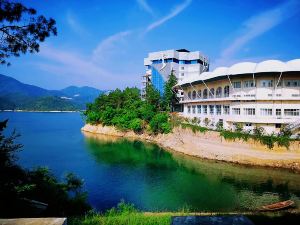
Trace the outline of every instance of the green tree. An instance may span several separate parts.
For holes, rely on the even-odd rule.
[[[7,120],[4,121],[0,123],[0,203],[0,217],[21,217],[36,216],[36,208],[34,208],[32,200],[40,201],[48,205],[47,207],[40,216],[57,216],[80,215],[88,211],[90,207],[86,201],[87,194],[82,191],[83,182],[72,173],[66,174],[64,182],[59,182],[55,176],[46,168],[40,168],[33,170],[27,170],[22,168],[16,164],[16,152],[20,150],[22,146],[14,141],[18,136],[14,131],[12,135],[6,136],[3,134],[7,124]]]
[[[169,118],[169,117],[167,113],[157,113],[152,119],[149,124],[150,126],[150,128],[153,133],[167,133],[171,132],[171,128],[172,130],[170,123],[168,122]]]
[[[170,75],[169,76],[168,81],[165,83],[164,88],[163,106],[165,110],[170,111],[174,111],[174,105],[178,103],[178,99],[176,95],[177,94],[173,89],[173,88],[177,83],[178,81],[175,75],[174,76],[174,71],[172,70]]]
[[[38,52],[40,47],[39,43],[44,41],[48,37],[51,35],[57,35],[57,30],[55,26],[55,20],[51,18],[47,19],[42,15],[36,15],[37,13],[35,9],[26,7],[22,4],[13,2],[9,0],[0,0],[0,33],[1,37],[0,48],[0,63],[9,65],[11,64],[5,60],[11,56],[19,57],[21,53],[24,54],[29,51],[31,53]]]
[[[161,101],[161,97],[159,91],[156,89],[155,88],[152,84],[148,84],[150,85],[147,85],[146,90],[146,95],[145,99],[148,104],[152,105],[157,109],[161,108],[160,107]]]

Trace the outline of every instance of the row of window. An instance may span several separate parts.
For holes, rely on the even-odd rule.
[[[209,114],[214,115],[221,115],[221,114],[225,115],[229,115],[230,113],[230,106],[226,105],[194,105],[192,106],[187,106],[187,111],[188,113],[199,114],[203,114],[205,115],[209,113]],[[300,116],[300,109],[284,109],[284,115],[287,116]],[[263,116],[272,116],[273,114],[273,109],[267,108],[261,108],[260,111],[260,115]],[[256,115],[256,109],[254,108],[244,108],[243,111],[244,115],[248,116],[252,116]],[[232,107],[231,110],[232,115],[241,115],[241,108]],[[276,109],[276,116],[281,116],[282,114],[282,110],[280,109]],[[223,112],[222,110],[223,107]]]
[[[213,97],[221,98],[222,96],[227,97],[229,97],[229,86],[225,86],[223,90],[222,91],[222,87],[218,87],[215,92],[215,90],[216,89],[212,88],[208,90],[209,89],[204,89],[203,92],[200,90],[199,89],[196,93],[195,89],[193,92],[188,92],[188,98],[190,99],[194,99],[201,98],[205,99],[209,97],[210,98],[215,98]]]
[[[300,80],[285,80],[284,83],[285,87],[300,87]],[[273,87],[274,85],[274,84],[273,80],[260,80],[260,87]],[[247,81],[243,81],[243,87],[246,88],[251,88],[256,86],[254,80],[245,80]],[[242,86],[242,82],[240,81],[234,81],[233,83],[233,87],[237,89],[241,88]],[[275,84],[276,85],[279,87],[282,87],[282,82],[280,81],[277,85],[277,81]]]
[[[179,60],[175,58],[167,58],[169,59],[165,59],[164,62],[166,63],[175,62],[173,63],[184,64],[199,64],[203,65],[203,62],[203,61],[199,59],[191,60]],[[153,65],[154,64],[158,64],[163,63],[163,60],[161,59],[157,60],[152,60]],[[204,64],[207,65],[205,62]]]

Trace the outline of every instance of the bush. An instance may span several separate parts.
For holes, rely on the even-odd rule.
[[[171,131],[171,127],[168,121],[169,119],[169,117],[167,113],[158,113],[152,118],[149,124],[150,126],[150,130],[154,133],[169,133]]]
[[[139,133],[143,130],[143,121],[141,119],[137,118],[136,118],[132,120],[131,121],[129,125],[129,128],[133,130],[134,132]]]

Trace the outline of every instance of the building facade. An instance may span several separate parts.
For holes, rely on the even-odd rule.
[[[164,91],[164,86],[165,82],[168,78],[172,71],[179,81],[186,78],[201,74],[203,72],[208,71],[209,67],[208,59],[198,51],[191,52],[185,49],[181,49],[177,50],[169,50],[149,53],[147,58],[144,59],[144,65],[146,68],[146,73],[142,77],[142,86],[141,93],[144,98],[146,91],[146,87],[150,82],[160,93],[162,95]],[[179,92],[179,97],[183,97],[181,92]]]
[[[300,58],[286,62],[282,62],[277,60],[269,60],[258,63],[242,62],[229,67],[220,67],[211,72],[206,72],[185,78],[179,81],[176,87],[182,90],[184,96],[180,101],[184,106],[183,116],[191,118],[196,118],[201,126],[216,128],[217,124],[221,125],[226,129],[235,129],[237,124],[241,124],[245,130],[251,130],[256,126],[263,127],[267,133],[278,132],[283,125],[287,125],[291,128],[297,128],[300,124]]]

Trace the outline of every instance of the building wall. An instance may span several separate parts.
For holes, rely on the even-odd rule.
[[[201,119],[201,125],[205,125],[203,119],[207,118],[215,125],[219,120],[223,120],[224,128],[229,129],[234,129],[234,123],[243,123],[245,129],[252,129],[256,126],[263,126],[268,133],[274,132],[278,132],[282,124],[289,124],[300,119],[300,76],[295,76],[283,75],[281,85],[275,86],[278,80],[278,76],[272,75],[266,75],[255,77],[253,82],[253,76],[249,75],[240,78],[236,77],[226,78],[220,80],[200,82],[197,84],[191,84],[183,86],[184,97],[182,101],[184,107],[183,116],[191,118],[195,117]],[[224,88],[229,86],[229,95],[224,97]],[[216,91],[220,86],[222,90],[221,96],[216,96]],[[208,94],[206,99],[203,95],[203,91],[206,89]],[[234,88],[233,85],[240,86],[235,82],[241,82],[240,88]],[[271,82],[270,87],[266,87],[266,81]],[[214,95],[209,96],[209,90],[214,91]],[[226,107],[229,107],[229,114],[226,114]],[[198,112],[197,107],[201,107],[201,113]],[[210,112],[210,107],[214,110],[212,114]],[[204,113],[205,108],[207,108],[207,114]],[[252,81],[256,86],[251,84]]]
[[[208,59],[203,56],[199,51],[191,52],[179,52],[175,50],[168,50],[162,51],[149,53],[148,57],[144,59],[144,64],[146,68],[146,73],[142,77],[142,96],[145,95],[145,90],[148,83],[151,82],[158,91],[163,95],[163,89],[162,87],[170,74],[172,70],[179,81],[185,78],[200,74],[208,68],[207,61],[208,63]],[[164,66],[162,58],[164,58],[165,68]],[[178,97],[182,97],[180,92]],[[203,65],[205,60],[205,66]]]

